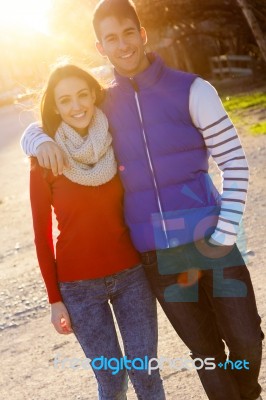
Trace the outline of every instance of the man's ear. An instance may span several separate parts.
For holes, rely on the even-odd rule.
[[[101,43],[102,42],[97,41],[96,44],[95,43],[97,49],[100,54],[104,57],[106,56],[104,49]]]
[[[144,27],[141,27],[140,30],[140,34],[144,45],[148,44],[147,43],[147,35],[146,31]]]

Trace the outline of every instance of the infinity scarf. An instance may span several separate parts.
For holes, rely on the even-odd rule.
[[[108,122],[104,113],[100,109],[96,108],[88,129],[88,135],[83,137],[77,133],[74,129],[64,122],[61,123],[55,134],[55,140],[64,152],[69,161],[70,169],[63,169],[63,173],[67,178],[76,183],[87,186],[99,186],[111,180],[117,172],[117,165],[111,143],[113,138],[108,130]]]

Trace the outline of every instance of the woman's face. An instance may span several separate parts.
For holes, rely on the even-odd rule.
[[[56,112],[61,116],[62,120],[76,130],[81,136],[87,134],[87,129],[94,113],[95,93],[89,87],[86,81],[80,78],[74,76],[72,77],[64,78],[55,86],[54,93],[56,108]]]

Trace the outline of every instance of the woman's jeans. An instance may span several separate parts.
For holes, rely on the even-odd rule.
[[[253,289],[248,270],[236,245],[228,254],[223,257],[215,259],[204,256],[198,249],[194,242],[186,245],[165,250],[143,253],[143,264],[152,288],[156,296],[175,330],[190,350],[192,359],[199,358],[203,360],[210,357],[215,359],[216,367],[211,370],[203,368],[197,370],[208,398],[212,400],[253,400],[259,397],[261,390],[258,380],[262,354],[262,344],[263,334],[260,327],[261,320],[258,314]],[[224,341],[228,347],[230,362],[225,363],[226,359]],[[182,397],[182,386],[177,394]],[[172,357],[181,357],[178,353]],[[193,283],[193,276],[198,278]],[[199,359],[197,365],[202,365]]]
[[[150,374],[145,370],[140,369],[141,364],[136,361],[133,369],[130,362],[136,358],[157,358],[157,343],[158,339],[157,324],[156,299],[152,293],[142,266],[138,266],[104,278],[71,282],[60,282],[60,289],[64,303],[70,315],[73,330],[87,358],[95,361],[91,362],[98,384],[99,400],[125,400],[129,375],[138,398],[142,400],[164,400],[165,396],[158,369]],[[113,316],[109,302],[110,300],[119,328],[122,337],[126,359],[131,361],[126,363],[127,367],[120,368],[118,362],[123,356],[118,340]]]

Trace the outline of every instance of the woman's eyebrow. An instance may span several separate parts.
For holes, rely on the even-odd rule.
[[[59,99],[61,99],[66,97],[70,97],[72,95],[66,94],[59,96],[58,100]],[[88,91],[90,89],[88,88],[85,88],[81,89],[76,93],[79,94],[84,91]]]

